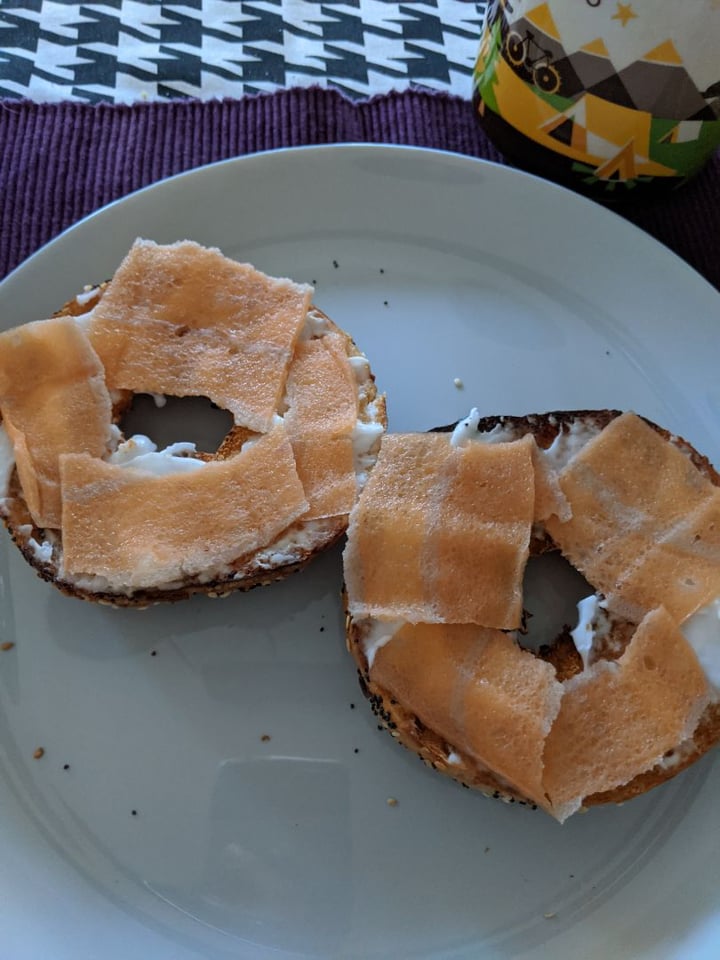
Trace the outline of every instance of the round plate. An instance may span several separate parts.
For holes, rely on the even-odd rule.
[[[219,602],[201,598],[143,612],[110,609],[67,598],[40,581],[5,537],[1,553],[0,638],[16,646],[0,654],[0,899],[3,906],[3,952],[14,960],[151,957],[155,960],[202,958],[504,958],[715,957],[720,929],[718,797],[720,766],[709,757],[665,786],[620,808],[597,808],[560,826],[542,813],[492,802],[434,774],[377,729],[343,645],[340,550],[329,551],[295,579]],[[674,255],[612,213],[533,177],[459,156],[407,148],[346,146],[283,151],[225,162],[158,183],[95,214],[43,249],[0,285],[0,311],[7,326],[45,317],[89,283],[108,278],[137,235],[167,242],[189,237],[273,273],[315,283],[317,304],[352,334],[370,359],[388,403],[392,430],[423,429],[458,419],[475,405],[485,414],[610,407],[636,410],[686,437],[717,463],[720,459],[720,390],[716,368],[720,296]]]

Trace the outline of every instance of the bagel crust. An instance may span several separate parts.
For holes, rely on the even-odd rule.
[[[67,595],[114,606],[146,606],[162,601],[178,601],[198,593],[217,598],[271,583],[300,570],[344,535],[351,506],[375,459],[386,424],[384,397],[378,394],[369,364],[349,335],[310,302],[312,287],[269,277],[189,241],[164,247],[138,240],[111,281],[86,289],[49,319],[1,334],[0,377],[0,470],[6,483],[0,511],[13,542],[38,575]],[[124,439],[120,426],[133,392],[171,395],[208,395],[233,412],[234,424],[215,454],[196,451],[191,443],[157,453],[146,437]],[[55,342],[63,352],[49,370],[45,389],[41,362]],[[71,389],[53,370],[65,369],[70,356]],[[146,332],[160,359],[155,368],[151,349],[143,347]],[[237,402],[227,392],[235,376],[239,377]],[[201,518],[203,496],[210,514]],[[12,379],[16,367],[24,379]],[[206,341],[210,352],[202,365]],[[37,332],[37,345],[27,337]],[[204,379],[193,380],[196,368]]]
[[[437,646],[427,656],[421,652],[430,649],[412,623],[377,609],[368,617],[355,568],[356,519],[379,524],[383,504],[366,503],[375,489],[368,487],[351,515],[345,559],[346,645],[357,666],[360,685],[382,727],[431,767],[467,787],[504,802],[543,808],[561,822],[577,810],[608,803],[622,803],[668,781],[695,762],[720,741],[720,697],[716,674],[706,675],[696,653],[681,631],[686,617],[669,615],[660,602],[656,610],[637,613],[634,620],[610,608],[587,650],[567,625],[559,636],[548,637],[531,656],[553,668],[560,712],[545,705],[547,733],[541,759],[545,767],[543,789],[521,788],[518,783],[530,784],[526,758],[515,771],[498,770],[496,743],[510,737],[519,757],[525,757],[524,734],[514,734],[509,713],[501,734],[490,735],[498,715],[463,707],[475,681],[483,685],[496,683],[476,651],[470,661],[459,652],[463,629],[449,622],[439,630]],[[453,435],[461,444],[478,440],[493,444],[512,444],[530,435],[535,440],[538,477],[529,553],[535,555],[562,548],[548,528],[565,536],[559,512],[572,527],[572,510],[561,499],[568,461],[584,463],[592,458],[578,453],[609,426],[622,431],[630,417],[615,410],[578,410],[513,417],[472,417],[430,432]],[[650,421],[633,415],[628,428],[648,431],[672,449],[673,470],[689,468],[691,485],[714,503],[720,477],[709,461],[687,442]],[[619,759],[622,781],[602,789],[589,789],[569,802],[560,802],[563,783],[569,783],[581,763],[588,767],[586,783],[612,783],[611,751],[591,746],[601,735],[604,725],[618,724]],[[575,716],[570,693],[600,695],[602,681],[616,705],[605,715],[592,698],[577,716],[585,719],[585,732]],[[653,742],[628,747],[621,719],[625,710],[631,729],[640,731],[645,720]],[[521,643],[526,610],[516,630],[504,633],[509,646]],[[654,730],[666,722],[668,733],[658,756]],[[714,561],[711,583],[720,584],[720,562]],[[564,465],[548,453],[564,446]],[[441,651],[450,650],[460,666],[453,667]],[[380,484],[383,471],[382,456],[373,479]],[[484,643],[480,624],[474,644]],[[651,761],[637,760],[643,749]],[[676,707],[669,705],[673,692],[677,692]],[[512,669],[509,665],[505,675],[512,683]],[[548,793],[548,788],[557,792],[557,803]],[[422,556],[430,563],[427,543]],[[397,646],[402,636],[407,653]],[[675,720],[667,719],[674,708]]]

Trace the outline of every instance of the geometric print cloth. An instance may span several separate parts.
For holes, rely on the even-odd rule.
[[[64,0],[0,0],[0,97],[46,102],[69,101],[127,103],[191,97],[204,100],[307,86],[333,87],[354,99],[407,88],[439,90],[470,98],[471,78],[487,3],[464,0],[407,0],[401,3],[384,0],[186,0],[182,4],[161,0],[108,0],[78,4]]]

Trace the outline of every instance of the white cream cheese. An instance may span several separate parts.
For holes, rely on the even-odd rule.
[[[353,372],[358,383],[363,383],[368,380],[370,373],[370,369],[369,362],[365,356],[359,355],[348,356],[348,362]]]
[[[160,476],[175,473],[189,472],[206,466],[205,462],[189,456],[183,456],[179,454],[193,454],[197,451],[194,443],[180,442],[172,444],[158,452],[156,444],[144,435],[135,435],[119,445],[116,450],[108,458],[109,463],[135,470],[140,470]]]
[[[367,480],[367,474],[374,464],[376,460],[380,442],[384,433],[384,427],[381,422],[373,421],[362,421],[358,420],[352,434],[352,440],[354,467],[357,479],[358,489],[362,490]]]
[[[477,430],[480,418],[480,414],[478,408],[473,408],[465,419],[458,422],[453,431],[450,440],[451,446],[457,447],[461,447],[466,445],[470,442],[477,439]]]
[[[720,693],[720,597],[701,608],[681,625],[681,630],[685,637],[692,647],[711,685]]]
[[[550,472],[557,473],[569,463],[591,439],[601,431],[595,423],[587,423],[582,420],[575,420],[565,429],[561,429],[550,447],[544,450],[539,448],[539,452]],[[496,424],[491,430],[482,432],[478,431],[480,416],[479,412],[475,407],[467,417],[457,424],[451,437],[451,445],[462,446],[471,441],[487,443],[496,443],[509,442],[521,438],[522,432],[502,423]],[[531,423],[533,418],[527,418]]]
[[[10,480],[15,463],[14,456],[14,448],[9,436],[6,431],[4,425],[0,422],[0,498],[5,498],[8,494]]]
[[[316,338],[324,336],[330,329],[328,318],[313,310],[309,310],[306,316],[305,323],[300,335],[301,340]]]
[[[53,544],[46,539],[41,544],[31,535],[34,527],[30,524],[22,524],[17,526],[17,533],[23,538],[27,538],[27,545],[32,552],[36,561],[44,563],[48,563],[52,561],[53,557]]]
[[[76,295],[75,300],[80,306],[84,306],[97,296],[99,292],[99,287],[95,286],[86,288],[84,291]]]
[[[592,439],[602,431],[596,423],[588,423],[581,419],[577,419],[560,428],[559,432],[548,449],[543,449],[536,445],[535,455],[538,471],[544,478],[550,497],[554,502],[552,508],[546,508],[557,515],[560,520],[567,521],[572,515],[571,507],[560,486],[559,475]]]
[[[458,422],[452,433],[450,440],[451,446],[462,447],[471,442],[490,443],[500,443],[511,442],[519,438],[518,433],[502,423],[498,423],[489,431],[478,431],[479,422],[481,418],[478,408],[473,408],[466,418]]]
[[[501,423],[497,423],[491,430],[478,432],[475,439],[479,442],[486,443],[503,443],[512,442],[520,438],[518,434],[510,428]]]
[[[385,621],[374,619],[368,622],[368,626],[364,628],[361,641],[362,647],[368,663],[368,669],[372,667],[377,652],[390,641],[395,634],[405,625],[405,620],[391,620]]]
[[[43,541],[42,544],[38,543],[36,539],[31,536],[28,541],[28,546],[32,551],[36,561],[42,563],[50,563],[53,558],[53,545],[47,541]]]
[[[685,740],[658,761],[655,765],[665,769],[673,769],[682,763],[691,753],[695,752],[697,748],[694,741],[691,737],[690,739]]]
[[[581,418],[571,422],[566,429],[561,429],[548,449],[539,449],[539,453],[551,474],[557,474],[578,454],[587,443],[600,433],[601,429],[597,424],[584,422]]]
[[[595,638],[602,639],[608,634],[610,627],[610,620],[603,601],[596,593],[579,601],[577,605],[578,613],[578,625],[570,632],[575,646],[582,659],[584,669],[588,668],[590,654]]]

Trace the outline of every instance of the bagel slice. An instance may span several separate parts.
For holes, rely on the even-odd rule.
[[[720,740],[720,477],[711,464],[685,440],[630,412],[583,410],[514,417],[480,417],[476,410],[460,422],[423,434],[387,435],[371,478],[351,513],[344,563],[347,646],[357,666],[361,687],[380,723],[400,743],[438,771],[493,798],[543,809],[561,822],[576,811],[599,804],[624,802],[666,781],[699,759]],[[524,639],[534,611],[524,603],[524,574],[529,557],[558,551],[587,580],[587,596],[578,603],[577,619],[531,645]]]
[[[269,276],[188,240],[166,246],[138,239],[110,281],[83,291],[50,318],[0,333],[0,512],[14,542],[39,575],[69,596],[120,606],[141,606],[201,594],[216,597],[270,583],[300,569],[344,534],[349,512],[375,460],[386,422],[384,397],[378,394],[368,362],[350,337],[312,303],[313,287]],[[120,426],[135,394],[151,394],[160,406],[166,397],[202,396],[232,414],[233,425],[215,452],[181,441],[159,451],[145,435],[124,436]]]

